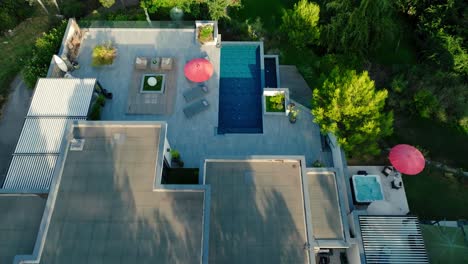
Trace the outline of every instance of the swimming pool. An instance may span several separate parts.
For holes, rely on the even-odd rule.
[[[354,197],[357,203],[370,203],[377,200],[382,200],[384,199],[382,186],[380,176],[376,175],[352,175],[352,182],[354,193]]]
[[[274,55],[265,55],[264,58],[265,78],[265,87],[272,88],[279,88],[277,74],[278,57]]]
[[[236,44],[223,42],[221,48],[220,81],[219,101],[218,124],[218,134],[235,133],[263,133],[262,108],[262,72],[260,59],[261,55],[260,43],[256,43]]]

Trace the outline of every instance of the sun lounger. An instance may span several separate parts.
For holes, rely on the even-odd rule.
[[[193,88],[191,88],[185,92],[183,93],[184,99],[185,97],[186,102],[189,102],[204,96],[205,95],[209,92],[208,88],[207,87],[203,85],[204,86],[197,86]]]
[[[187,118],[190,118],[201,112],[202,112],[207,109],[208,109],[209,105],[208,101],[207,101],[204,99],[197,101],[186,107],[183,110],[184,113]]]

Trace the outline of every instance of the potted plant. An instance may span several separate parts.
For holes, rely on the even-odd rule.
[[[170,151],[171,157],[171,163],[172,167],[181,167],[181,169],[184,165],[184,162],[182,160],[180,156],[180,154],[177,150],[173,149]]]
[[[92,53],[92,66],[98,66],[111,65],[113,62],[117,54],[117,52],[116,48],[112,46],[112,42],[108,41],[110,42],[103,43],[105,44],[95,46]]]
[[[315,160],[312,165],[312,167],[317,167],[315,168],[324,167],[324,164],[319,160]]]
[[[288,114],[289,120],[292,124],[296,122],[297,120],[297,116],[299,113],[299,111],[296,107],[294,103],[290,103],[288,106],[289,113]]]

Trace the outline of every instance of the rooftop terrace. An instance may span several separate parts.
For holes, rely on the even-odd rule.
[[[215,46],[200,46],[195,40],[195,29],[161,29],[153,28],[149,29],[121,28],[90,28],[86,34],[80,48],[80,52],[77,59],[81,65],[80,69],[72,72],[74,76],[82,78],[97,78],[101,85],[113,93],[114,98],[106,102],[102,115],[102,120],[155,120],[168,122],[168,139],[172,148],[177,149],[185,163],[185,167],[198,167],[203,157],[221,155],[239,156],[258,155],[305,155],[308,165],[318,159],[331,166],[329,155],[321,151],[320,133],[318,125],[312,122],[313,119],[309,109],[300,108],[300,113],[296,124],[290,124],[286,116],[263,116],[263,134],[231,134],[217,135],[218,121],[219,97],[220,49]],[[134,64],[136,56],[155,57],[171,57],[175,59],[174,67],[171,73],[174,77],[166,88],[166,99],[155,99],[156,105],[150,107],[159,107],[163,105],[167,110],[167,114],[154,114],[150,115],[136,114],[128,114],[128,101],[134,80]],[[188,60],[208,56],[214,68],[214,75],[205,83],[210,91],[205,97],[210,104],[209,109],[190,119],[184,116],[182,109],[188,105],[184,100],[183,93],[195,86],[185,78],[183,70],[184,65]],[[91,52],[95,45],[99,45],[108,40],[112,41],[117,50],[117,57],[113,65],[101,67],[91,67]]]
[[[68,151],[65,162],[43,253],[40,263],[137,263],[144,263],[158,261],[158,263],[201,263],[202,220],[204,192],[154,192],[153,188],[156,166],[161,129],[158,125],[89,125],[74,127],[73,136],[85,139],[83,151]]]
[[[301,177],[301,164],[296,160],[284,161],[248,160],[250,161],[207,161],[205,183],[211,185],[211,202],[209,258],[210,263],[308,263],[309,256],[303,248],[307,239]]]

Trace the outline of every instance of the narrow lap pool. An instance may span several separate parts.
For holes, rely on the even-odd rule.
[[[354,197],[357,203],[370,203],[377,200],[384,200],[382,185],[380,180],[380,176],[374,175],[352,175],[352,182],[354,194]]]
[[[220,82],[218,124],[218,134],[235,133],[263,133],[262,110],[262,75],[260,59],[260,45],[255,43],[251,44],[233,44],[223,43],[221,49]]]

